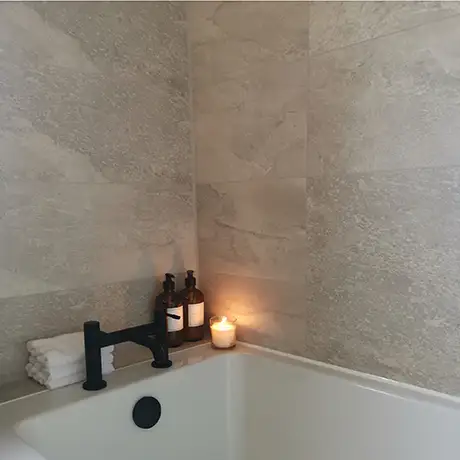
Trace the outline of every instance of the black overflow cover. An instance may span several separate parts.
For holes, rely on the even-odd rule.
[[[143,429],[149,429],[157,424],[161,416],[161,406],[159,402],[156,398],[149,396],[140,398],[134,406],[132,415],[134,423],[139,427]]]

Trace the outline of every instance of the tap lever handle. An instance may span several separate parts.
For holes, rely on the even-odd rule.
[[[173,319],[179,320],[181,317],[177,315],[168,313],[166,313],[166,317],[167,316]]]

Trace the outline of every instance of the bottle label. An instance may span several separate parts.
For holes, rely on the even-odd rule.
[[[172,314],[180,316],[180,319],[175,319],[168,316],[167,318],[167,322],[168,332],[172,332],[179,331],[183,329],[183,306],[179,306],[179,307],[172,308],[168,308],[167,311],[168,314]]]
[[[189,304],[188,307],[188,326],[191,327],[195,327],[202,326],[204,323],[204,302],[200,302],[202,303],[193,304]]]

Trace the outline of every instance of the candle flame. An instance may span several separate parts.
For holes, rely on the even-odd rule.
[[[222,319],[221,323],[226,323],[228,320],[226,316],[223,316]]]

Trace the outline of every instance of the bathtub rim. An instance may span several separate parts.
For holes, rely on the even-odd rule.
[[[150,367],[151,360],[140,361],[117,369],[107,377],[109,384],[107,388],[98,392],[87,392],[82,390],[79,400],[116,390],[128,385],[161,375],[214,358],[225,356],[246,355],[263,357],[268,359],[273,358],[280,362],[345,380],[356,384],[362,387],[404,398],[415,399],[445,405],[460,409],[460,397],[443,393],[408,383],[324,362],[245,342],[238,341],[237,346],[228,350],[218,350],[211,348],[210,343],[201,343],[183,350],[172,351],[173,365],[172,369],[154,369]],[[81,382],[65,387],[52,390],[45,389],[0,403],[0,415],[4,408],[24,400],[45,395],[51,395],[81,387]],[[124,375],[128,378],[115,381],[119,375]],[[0,430],[2,425],[0,417]],[[137,379],[135,374],[140,374]]]

